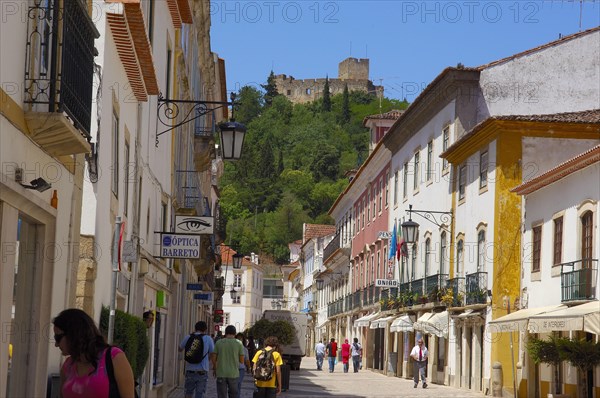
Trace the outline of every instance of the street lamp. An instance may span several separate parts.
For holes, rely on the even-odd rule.
[[[243,255],[238,253],[236,253],[232,255],[232,261],[233,269],[241,269],[243,257]]]
[[[231,298],[234,302],[239,296],[239,292],[234,289],[236,288],[232,286],[230,293]]]
[[[219,124],[221,147],[221,152],[223,160],[236,160],[240,159],[243,144],[246,131],[246,127],[242,124],[241,124],[232,120],[231,121],[225,122]]]
[[[318,290],[322,290],[324,286],[324,280],[322,279],[316,279],[315,281],[317,289]]]
[[[272,309],[275,309],[280,310],[285,306],[287,305],[287,300],[283,299],[274,299],[271,301],[271,305]]]
[[[447,223],[451,223],[453,219],[453,213],[451,212],[420,210],[413,210],[411,205],[409,205],[409,220],[401,224],[403,236],[407,244],[411,244],[416,242],[418,238],[418,232],[419,224],[413,221],[412,220],[412,212],[428,220],[437,226],[449,232],[444,225]]]

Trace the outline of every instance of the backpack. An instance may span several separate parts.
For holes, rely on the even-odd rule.
[[[203,334],[200,335],[192,333],[186,343],[185,348],[185,353],[184,358],[186,362],[193,364],[197,364],[201,362],[207,354],[204,354],[204,345]]]
[[[273,376],[275,365],[272,350],[262,350],[256,362],[253,375],[255,380],[262,381],[269,381]]]

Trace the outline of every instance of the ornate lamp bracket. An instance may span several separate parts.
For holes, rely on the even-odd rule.
[[[160,142],[158,137],[177,128],[197,119],[209,113],[222,108],[232,106],[232,120],[235,104],[235,93],[231,92],[231,101],[210,101],[188,100],[176,100],[163,98],[162,93],[159,94],[157,109],[157,116],[158,122],[167,128],[156,134],[156,148]]]
[[[447,232],[451,232],[443,225],[451,225],[453,219],[453,215],[452,211],[447,212],[439,211],[415,210],[412,209],[412,205],[409,205],[409,210],[407,211],[409,215],[409,219],[412,219],[412,213],[416,214],[429,221],[440,228],[444,229]]]

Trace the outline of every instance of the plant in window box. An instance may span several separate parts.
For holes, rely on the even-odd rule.
[[[454,302],[454,293],[452,289],[448,288],[443,290],[444,291],[440,300],[441,303],[449,307],[453,306]]]
[[[386,298],[381,298],[379,301],[379,303],[382,311],[383,310],[388,310],[390,307],[390,299]]]
[[[459,292],[456,296],[455,305],[456,306],[460,307],[464,305],[464,296],[463,294]]]

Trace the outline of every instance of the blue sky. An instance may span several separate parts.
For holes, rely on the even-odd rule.
[[[583,30],[600,25],[600,0],[512,1],[403,1],[399,0],[287,1],[227,1],[211,1],[211,49],[226,61],[228,90],[237,90],[242,86],[264,84],[271,69],[277,74],[291,75],[298,79],[326,77],[338,77],[338,63],[349,56],[370,59],[370,78],[376,84],[383,84],[386,97],[411,100],[447,66],[455,66],[460,62],[467,66],[478,66],[543,44],[573,33]]]

